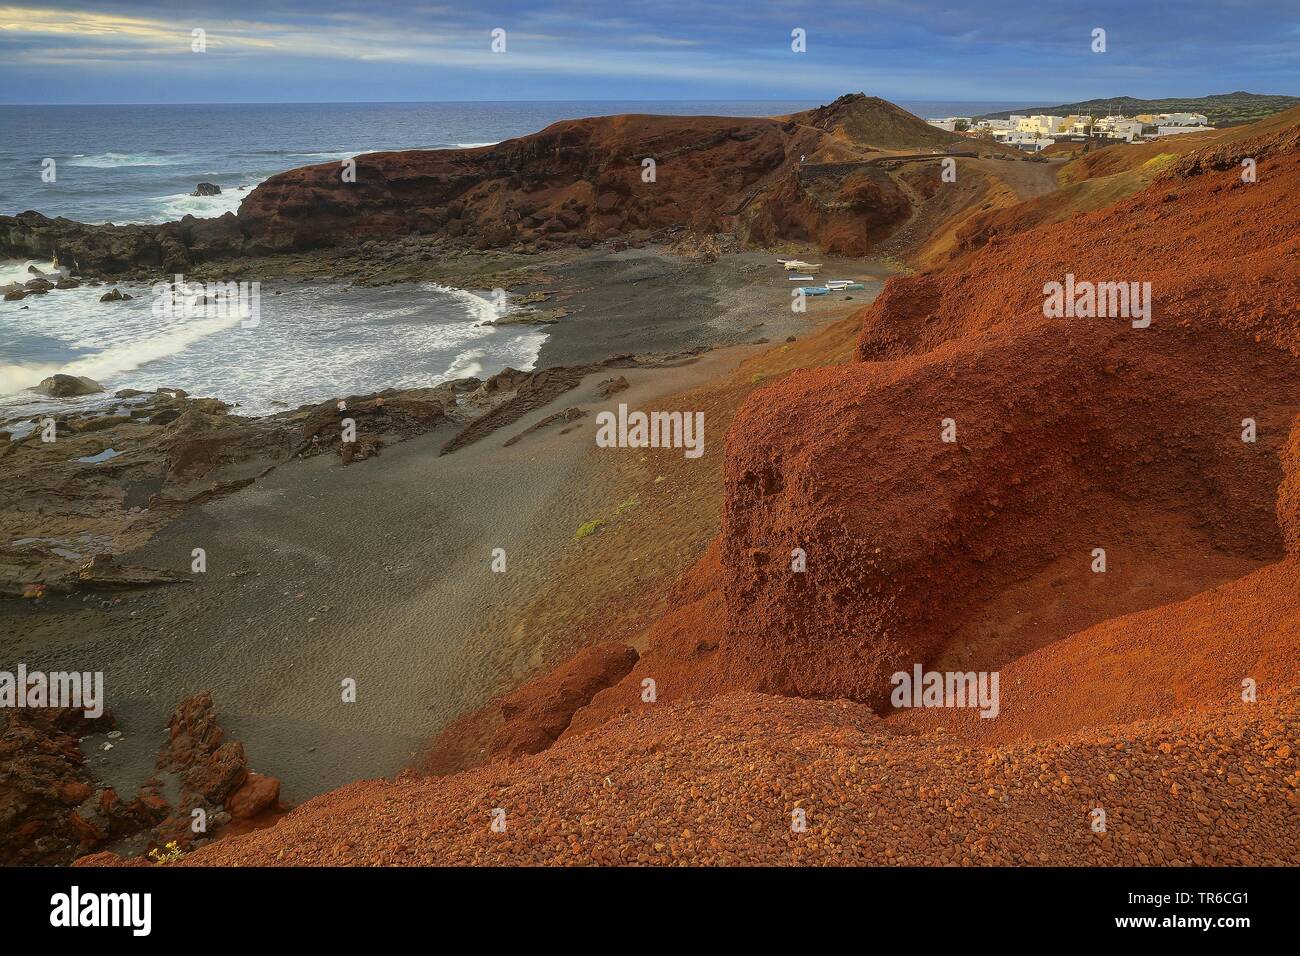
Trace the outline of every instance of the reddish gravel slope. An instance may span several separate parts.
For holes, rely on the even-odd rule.
[[[1295,741],[1300,725],[1300,697],[1291,694],[1280,700],[1231,708],[1181,721],[1165,720],[998,750],[952,746],[939,739],[893,735],[867,708],[852,703],[743,695],[663,707],[614,721],[601,731],[519,761],[445,777],[356,784],[312,800],[269,829],[217,842],[186,856],[185,865],[676,864],[1300,864],[1300,795]],[[1093,833],[1091,810],[1105,809],[1107,833]],[[491,810],[505,809],[506,832],[491,831]],[[806,832],[792,832],[794,810],[805,810]]]

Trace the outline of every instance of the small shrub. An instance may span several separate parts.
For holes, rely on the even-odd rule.
[[[174,840],[167,842],[163,848],[154,848],[148,851],[148,857],[156,863],[161,864],[169,864],[177,861],[182,857],[183,853],[177,841]]]

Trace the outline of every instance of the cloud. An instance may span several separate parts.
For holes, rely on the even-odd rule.
[[[1273,92],[1295,92],[1296,48],[1286,40],[1300,25],[1296,7],[1256,0],[1226,0],[1188,0],[1176,18],[1125,0],[1094,0],[1086,7],[1019,0],[986,0],[978,5],[936,5],[930,0],[626,0],[615,6],[604,0],[478,0],[472,5],[391,1],[362,10],[340,0],[224,0],[179,0],[162,15],[153,4],[116,0],[111,9],[88,9],[88,0],[67,4],[0,6],[0,96],[18,96],[24,89],[93,88],[120,102],[163,72],[183,98],[220,87],[247,89],[255,76],[272,97],[279,88],[271,81],[318,81],[320,98],[340,98],[339,85],[410,99],[410,89],[445,90],[490,99],[567,95],[573,98],[640,97],[822,97],[857,88],[902,98],[1069,98],[1130,92],[1136,95],[1264,87]],[[1091,56],[1087,46],[1094,26],[1108,29],[1107,55]],[[789,31],[797,25],[808,31],[808,53],[792,54]],[[207,50],[199,60],[189,47],[194,26],[207,30]],[[490,30],[507,29],[507,53],[490,51]]]

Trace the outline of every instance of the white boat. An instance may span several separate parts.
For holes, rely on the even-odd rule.
[[[821,264],[814,264],[805,262],[798,260],[789,260],[784,263],[785,271],[816,272],[821,268]]]
[[[798,282],[805,281],[812,281],[814,277],[811,275],[790,275],[788,278],[789,281],[794,281]]]

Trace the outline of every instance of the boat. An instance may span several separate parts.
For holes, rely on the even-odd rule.
[[[816,272],[821,268],[821,264],[813,264],[797,260],[787,260],[784,264],[785,271]]]
[[[797,281],[801,282],[812,281],[814,277],[810,275],[792,275],[788,277],[789,281]]]
[[[852,291],[865,289],[864,283],[859,282],[852,280],[830,280],[825,283],[826,287],[834,291]]]
[[[823,286],[807,286],[805,287],[801,287],[801,291],[806,295],[813,296],[820,296],[829,294],[831,290]]]

